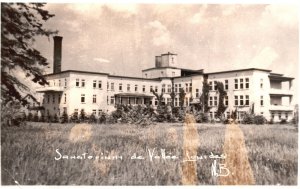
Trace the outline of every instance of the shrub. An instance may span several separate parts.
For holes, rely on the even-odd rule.
[[[99,117],[99,122],[100,124],[105,123],[107,118],[107,114],[103,113],[101,113],[101,115]]]
[[[33,114],[30,112],[29,112],[27,117],[27,121],[32,121],[33,119]]]
[[[79,123],[78,112],[74,112],[70,117],[70,122],[75,123]]]
[[[36,112],[33,116],[33,117],[32,121],[37,122],[39,122],[39,117],[37,113]]]
[[[92,113],[89,117],[89,122],[92,123],[97,123],[97,121],[96,117],[94,113]]]
[[[53,121],[52,118],[53,117],[49,114],[47,117],[47,122],[50,123]]]
[[[259,125],[261,125],[265,123],[266,122],[266,118],[265,120],[264,116],[260,115],[255,115],[254,118],[254,124]]]
[[[54,114],[53,119],[53,123],[58,123],[59,121],[57,114]]]
[[[274,119],[272,117],[268,123],[270,124],[274,124]]]
[[[63,111],[62,115],[60,119],[61,121],[59,122],[64,123],[68,123],[69,119],[68,121],[68,116],[66,112],[67,111]]]
[[[79,119],[82,124],[83,121],[84,123],[87,118],[86,114],[84,110],[85,109],[82,109],[79,116]]]
[[[45,115],[44,117],[43,113],[39,119],[39,122],[45,122]]]
[[[281,119],[280,124],[287,124],[287,120],[285,119]]]
[[[242,120],[242,123],[245,124],[254,124],[255,115],[251,114],[245,114]]]

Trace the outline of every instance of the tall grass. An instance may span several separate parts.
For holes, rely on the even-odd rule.
[[[88,139],[80,140],[72,140],[75,136],[70,137],[75,124],[58,124],[30,123],[25,127],[17,127],[3,128],[1,134],[1,164],[2,185],[14,185],[16,181],[22,185],[34,185],[38,184],[47,185],[182,185],[182,160],[169,160],[157,159],[150,162],[147,149],[155,149],[156,154],[160,155],[160,148],[165,149],[167,154],[183,157],[183,124],[177,123],[172,124],[164,123],[154,125],[144,128],[128,124],[92,125],[90,129],[84,131]],[[296,184],[297,174],[297,133],[292,129],[280,129],[275,127],[263,126],[258,127],[242,126],[246,141],[250,162],[255,178],[256,184]],[[219,154],[223,153],[223,148],[226,126],[217,124],[195,124],[199,139],[199,145],[197,151],[199,155]],[[55,151],[58,147],[61,153],[69,155],[87,153],[91,155],[98,155],[102,153],[108,156],[122,155],[122,160],[74,160],[54,160],[58,156]],[[211,160],[197,161],[197,184],[218,184],[217,179],[211,176]],[[129,159],[133,154],[145,156],[146,160],[133,160]],[[83,134],[77,130],[77,135]]]

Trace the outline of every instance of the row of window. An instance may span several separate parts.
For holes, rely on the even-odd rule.
[[[249,95],[235,95],[234,98],[234,105],[237,106],[249,106]]]
[[[49,82],[49,86],[53,86],[51,85],[55,86],[59,86],[59,87],[63,85],[62,81],[61,80],[60,78],[57,83],[56,80],[48,81]],[[64,78],[64,87],[67,87],[67,80],[68,79]]]
[[[44,103],[50,104],[52,102],[53,104],[57,103],[60,104],[61,102],[61,97],[60,93],[59,95],[51,94],[53,95],[48,94],[46,97],[46,102]],[[67,95],[65,94],[62,96],[64,97],[63,100],[64,102],[63,103],[65,104],[67,100]]]
[[[241,78],[237,79],[238,78],[234,79],[234,89],[249,89],[249,78]],[[217,81],[209,81],[209,90],[211,90],[212,92],[212,90],[216,91],[217,89]],[[227,90],[228,90],[229,86],[229,80],[225,80],[224,83],[224,89]]]
[[[284,113],[279,112],[277,113],[278,117],[279,120],[283,119],[283,116],[284,114],[285,116],[284,120],[285,119],[286,120],[288,120],[288,113],[286,113],[288,112]],[[271,118],[274,119],[275,118],[275,114],[273,111],[271,114]]]

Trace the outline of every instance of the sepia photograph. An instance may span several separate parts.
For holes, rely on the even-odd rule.
[[[296,4],[244,4],[172,3],[35,3],[24,2],[20,3],[1,2],[1,187],[14,186],[20,188],[30,186],[219,186],[227,185],[260,186],[298,186],[299,66],[299,10]]]

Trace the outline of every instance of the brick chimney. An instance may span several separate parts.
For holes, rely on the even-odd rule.
[[[62,51],[62,41],[63,37],[59,36],[55,36],[53,37],[54,43],[54,53],[53,62],[54,60],[53,65],[53,73],[60,73],[61,71],[61,67]]]

